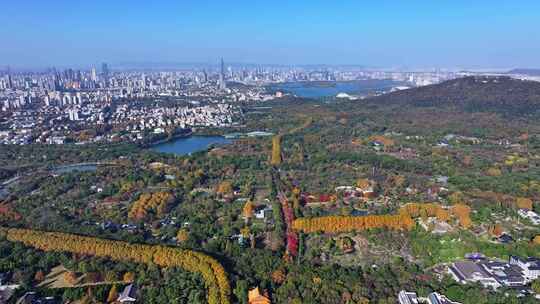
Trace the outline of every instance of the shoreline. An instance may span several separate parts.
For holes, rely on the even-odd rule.
[[[158,145],[167,143],[180,138],[187,138],[193,136],[193,131],[190,130],[189,132],[180,134],[176,134],[171,136],[167,136],[167,138],[158,140],[148,143],[147,143],[140,145],[144,148],[149,148]]]
[[[170,153],[178,155],[189,155],[196,152],[204,151],[208,151],[213,148],[216,147],[234,142],[234,140],[227,138],[222,135],[203,135],[193,134],[188,137],[182,136],[184,137],[178,137],[162,143],[161,144],[150,146],[145,149],[151,150],[155,152],[162,153]],[[216,142],[207,142],[205,147],[199,147],[192,151],[187,152],[169,151],[160,151],[161,147],[165,147],[165,150],[169,149],[169,145],[175,150],[176,140],[181,140],[188,139],[193,137],[194,141],[200,140],[204,140],[203,141],[207,140],[206,138],[212,139],[216,139]]]

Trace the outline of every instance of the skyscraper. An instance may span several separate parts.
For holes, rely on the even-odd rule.
[[[10,66],[8,66],[7,69],[7,87],[11,89],[12,87],[13,89],[13,82],[12,82]]]
[[[102,72],[103,76],[107,79],[109,74],[109,69],[107,63],[102,63]]]
[[[205,69],[203,69],[204,84],[205,83],[209,82],[208,81],[208,77],[207,73]]]
[[[92,67],[91,72],[91,80],[95,82],[96,80],[97,82],[97,77],[96,68],[94,67]]]
[[[219,86],[221,90],[225,90],[226,88],[225,71],[225,67],[223,58],[221,58],[221,66],[219,78]]]

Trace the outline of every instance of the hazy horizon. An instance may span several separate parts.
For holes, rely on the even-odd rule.
[[[537,28],[537,13],[540,9],[540,2],[523,0],[518,3],[495,3],[488,1],[465,2],[461,0],[443,3],[427,1],[360,3],[356,1],[343,1],[338,4],[321,1],[299,2],[277,1],[238,1],[231,3],[216,1],[165,1],[158,3],[136,3],[125,1],[98,1],[77,3],[61,0],[53,2],[37,1],[10,2],[3,5],[0,16],[6,23],[0,29],[4,44],[0,50],[0,65],[19,69],[57,67],[88,67],[106,62],[114,66],[123,62],[146,63],[195,63],[214,64],[223,56],[227,62],[267,65],[355,65],[384,68],[452,68],[487,69],[540,68],[540,39]]]

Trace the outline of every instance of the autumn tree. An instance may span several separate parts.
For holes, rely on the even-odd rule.
[[[471,226],[472,222],[470,218],[470,214],[471,210],[470,207],[464,204],[457,204],[452,207],[452,212],[458,219],[460,223],[460,224],[463,228],[467,229]]]
[[[281,135],[274,135],[272,139],[272,150],[271,161],[271,165],[276,166],[280,165],[282,161],[281,156]]]
[[[494,177],[497,177],[502,175],[502,173],[501,169],[495,167],[491,167],[493,168],[489,168],[486,172],[486,175]]]
[[[359,178],[356,182],[356,186],[359,188],[364,189],[369,188],[371,186],[371,182],[366,178]]]
[[[533,208],[533,203],[531,199],[522,197],[520,197],[516,199],[516,204],[517,208],[521,209],[532,210]]]
[[[421,217],[425,219],[425,218],[430,217],[436,217],[438,220],[447,222],[450,218],[450,213],[446,210],[440,205],[435,203],[409,203],[402,206],[399,211],[400,214],[405,214],[413,218]]]
[[[241,229],[240,230],[241,235],[245,238],[248,238],[251,233],[251,231],[249,227],[246,226]]]
[[[406,178],[402,175],[396,175],[392,176],[392,181],[394,186],[397,187],[401,187],[405,184],[406,180]]]
[[[504,231],[502,226],[500,224],[496,224],[489,228],[488,232],[492,235],[496,237],[498,237],[502,235]]]
[[[254,208],[253,204],[249,199],[245,204],[243,208],[243,215],[247,223],[253,216],[254,212]]]
[[[107,303],[111,303],[117,300],[119,295],[118,293],[116,284],[113,284],[110,290],[109,291],[107,299]]]
[[[223,195],[231,194],[233,191],[232,183],[229,181],[222,181],[218,186],[217,193]]]
[[[440,221],[448,222],[450,219],[450,213],[446,210],[442,208],[439,208],[436,212],[435,217]]]
[[[189,232],[184,228],[180,229],[179,229],[176,236],[176,240],[178,243],[182,243],[187,241],[189,238]]]
[[[358,217],[352,216],[326,216],[314,218],[301,218],[294,220],[292,227],[298,231],[302,231],[306,233],[311,233],[319,231],[330,233],[346,232],[356,230],[365,230],[377,228],[383,228],[401,230],[401,229],[410,230],[414,226],[414,222],[410,216],[406,214],[401,214],[397,215],[374,215]]]
[[[229,304],[231,291],[227,275],[222,265],[212,257],[199,252],[157,245],[133,244],[127,242],[89,237],[56,232],[44,232],[25,229],[10,228],[1,230],[10,242],[20,242],[26,245],[45,251],[67,251],[79,255],[90,255],[109,258],[113,260],[133,262],[156,265],[160,267],[179,267],[191,272],[199,273],[204,280],[207,291],[208,304]],[[123,278],[126,283],[131,282],[135,279],[134,274],[127,272]],[[66,272],[67,281],[75,281],[77,277],[74,273]],[[73,278],[69,279],[71,274]]]
[[[131,272],[128,272],[124,273],[123,277],[123,281],[126,283],[130,283],[134,281],[135,279],[135,274]]]
[[[127,216],[132,219],[141,220],[149,216],[150,211],[151,212],[160,217],[166,214],[170,206],[174,201],[174,197],[171,193],[167,192],[158,192],[154,193],[146,193],[141,195],[138,200],[134,202]]]
[[[77,283],[78,279],[78,278],[75,272],[69,271],[67,271],[63,273],[63,276],[64,280],[70,284],[74,285]]]
[[[37,282],[42,282],[45,278],[45,276],[42,270],[40,270],[36,272],[34,276],[34,280]]]
[[[271,277],[273,282],[279,285],[283,283],[284,282],[286,278],[286,274],[284,269],[278,269],[274,271],[273,270]]]

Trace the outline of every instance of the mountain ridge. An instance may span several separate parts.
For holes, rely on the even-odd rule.
[[[540,82],[516,79],[506,76],[469,76],[446,81],[441,83],[394,92],[370,98],[366,101],[371,103],[404,105],[418,107],[444,107],[451,106],[461,108],[467,111],[491,111],[522,115],[531,114],[540,114]]]

